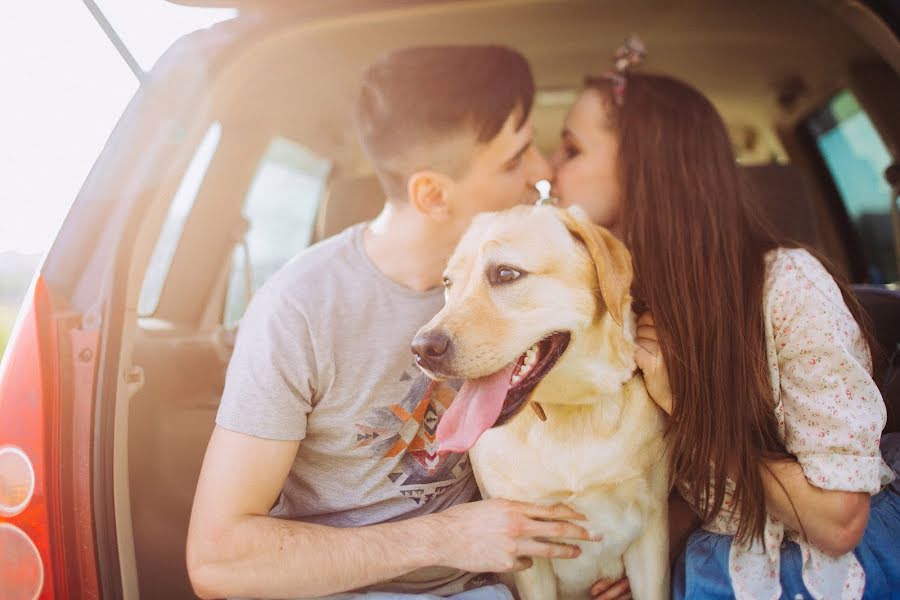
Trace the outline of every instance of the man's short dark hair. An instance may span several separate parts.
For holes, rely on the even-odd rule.
[[[432,46],[405,48],[388,53],[371,64],[364,72],[356,112],[361,141],[389,199],[405,199],[407,180],[417,170],[428,169],[438,170],[452,176],[460,176],[467,167],[475,143],[486,143],[496,137],[511,114],[519,110],[517,128],[522,126],[530,113],[534,95],[534,81],[528,62],[519,52],[502,46]],[[465,135],[474,142],[465,150],[440,146],[457,139]]]

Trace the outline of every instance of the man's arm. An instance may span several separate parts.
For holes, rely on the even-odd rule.
[[[249,596],[281,597],[320,596],[354,589],[390,579],[424,566],[443,565],[476,572],[507,571],[525,568],[531,564],[528,556],[577,557],[578,547],[541,541],[535,538],[591,539],[588,531],[568,521],[586,518],[564,505],[539,506],[496,499],[459,505],[441,513],[392,523],[354,528],[335,528],[279,519],[266,516],[280,492],[294,460],[300,442],[265,440],[216,427],[203,463],[194,502],[187,541],[187,567],[194,590],[200,597]]]

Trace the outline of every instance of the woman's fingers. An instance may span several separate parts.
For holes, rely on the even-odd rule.
[[[606,579],[597,581],[590,589],[591,596],[595,600],[624,600],[631,597],[629,582],[627,578],[623,578],[619,580],[612,580]]]
[[[614,585],[622,580],[605,579],[601,579],[594,583],[590,590],[591,595],[596,595],[606,591],[610,589]]]
[[[533,565],[533,560],[529,557],[520,557],[515,560],[514,566],[510,570],[510,572],[513,572],[525,570],[529,568]]]
[[[639,316],[637,320],[637,325],[640,326],[644,325],[653,326],[655,325],[652,315],[648,310]]]
[[[632,600],[633,597],[630,591],[627,591],[622,594],[615,596],[610,596],[606,594],[603,594],[597,597],[601,600]]]
[[[652,368],[657,358],[658,350],[658,346],[652,340],[638,339],[636,341],[637,349],[636,347],[634,357],[639,366],[642,370]]]
[[[643,369],[650,368],[655,364],[651,362],[659,356],[660,348],[657,333],[651,316],[649,312],[645,312],[638,320],[638,325],[636,330],[635,341],[638,347],[635,354],[635,358],[639,366]]]
[[[646,325],[638,325],[636,332],[636,337],[648,338],[653,340],[658,341],[656,329],[654,326]]]

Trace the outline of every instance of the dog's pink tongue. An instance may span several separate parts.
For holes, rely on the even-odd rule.
[[[513,363],[495,374],[473,380],[467,380],[456,395],[450,407],[442,416],[436,432],[436,438],[440,452],[464,452],[470,449],[481,435],[497,421],[510,386],[510,379],[516,363]]]

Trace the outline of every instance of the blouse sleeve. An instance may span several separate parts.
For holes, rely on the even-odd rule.
[[[783,413],[786,449],[797,457],[809,482],[823,489],[877,493],[881,485],[880,435],[886,421],[886,409],[882,398],[871,376],[871,357],[861,330],[849,311],[838,287],[821,263],[804,250],[781,250],[771,266],[766,302],[777,359],[780,402]]]

